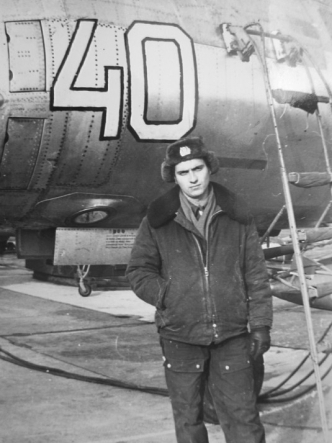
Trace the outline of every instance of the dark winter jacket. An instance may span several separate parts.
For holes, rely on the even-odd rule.
[[[244,204],[225,188],[212,182],[216,198],[217,208],[210,223],[208,241],[203,238],[193,225],[185,216],[180,206],[178,185],[150,205],[147,216],[143,220],[140,226],[127,270],[127,274],[133,290],[139,298],[156,307],[156,324],[162,337],[194,344],[206,345],[213,342],[218,343],[228,338],[246,332],[248,323],[251,329],[267,326],[272,327],[272,297],[263,255],[252,216],[247,211]]]

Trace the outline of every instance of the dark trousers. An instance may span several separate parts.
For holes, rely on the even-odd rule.
[[[165,368],[166,381],[172,405],[177,439],[177,443],[208,443],[208,437],[206,428],[204,424],[204,394],[208,388],[211,395],[214,408],[220,424],[224,432],[227,443],[265,443],[265,436],[264,429],[261,423],[256,405],[256,397],[254,386],[252,363],[248,353],[247,338],[245,335],[232,338],[220,344],[207,346],[191,345],[171,340],[161,339],[161,343],[165,360],[164,364]]]

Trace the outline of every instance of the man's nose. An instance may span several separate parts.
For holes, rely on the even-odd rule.
[[[197,181],[197,176],[195,172],[194,171],[190,171],[189,174],[189,179],[191,183],[193,183]]]

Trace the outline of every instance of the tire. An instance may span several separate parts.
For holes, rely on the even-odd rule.
[[[81,286],[80,284],[78,288],[79,294],[83,297],[87,297],[91,294],[92,290],[91,286],[87,284],[84,284]],[[82,287],[83,286],[84,286],[84,290]]]

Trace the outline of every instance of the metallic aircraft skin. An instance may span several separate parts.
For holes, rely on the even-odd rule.
[[[259,21],[265,32],[279,31],[296,39],[312,56],[314,65],[299,62],[294,66],[278,62],[271,53],[271,41],[267,42],[268,59],[272,88],[329,97],[326,89],[317,72],[319,68],[332,89],[332,7],[328,0],[276,0],[196,1],[128,0],[124,2],[96,0],[0,0],[0,227],[2,234],[17,229],[43,229],[74,226],[76,214],[93,207],[106,211],[109,217],[92,225],[96,227],[137,227],[150,201],[170,188],[162,182],[159,168],[169,142],[185,135],[201,135],[209,148],[219,155],[221,167],[214,179],[238,193],[248,201],[260,230],[266,229],[284,204],[275,136],[265,89],[263,68],[255,52],[247,62],[227,53],[220,26],[224,22],[240,27]],[[288,172],[325,171],[326,167],[316,117],[302,110],[274,101]],[[307,189],[291,188],[298,226],[313,226],[329,200],[329,186]],[[319,106],[328,147],[331,148],[332,121],[329,105],[324,103]],[[276,227],[288,227],[285,215]],[[252,37],[261,49],[261,37]],[[79,226],[89,226],[89,219],[85,218]]]

